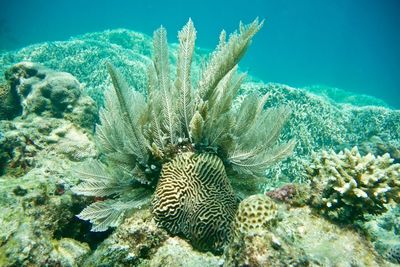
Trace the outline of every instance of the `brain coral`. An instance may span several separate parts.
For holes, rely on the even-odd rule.
[[[311,204],[329,218],[338,221],[347,222],[351,222],[358,219],[363,219],[365,214],[379,214],[387,210],[384,205],[392,201],[397,203],[400,202],[400,164],[392,164],[393,161],[388,154],[376,157],[370,153],[365,156],[361,156],[356,146],[351,151],[347,150],[339,153],[323,151],[321,155],[313,154],[313,163],[307,167],[312,182],[313,194],[311,198]]]
[[[182,235],[189,239],[200,249],[210,249],[216,251],[226,242],[230,235],[230,226],[237,208],[238,203],[225,171],[223,163],[216,155],[210,154],[196,154],[191,152],[187,152],[179,155],[172,161],[163,166],[160,178],[152,203],[153,212],[156,222],[173,234]]]
[[[250,235],[266,229],[272,224],[276,221],[277,212],[277,208],[275,204],[271,198],[265,195],[257,194],[258,195],[253,195],[243,200],[240,204],[237,212],[235,218],[234,226],[233,227],[235,236],[242,235]]]

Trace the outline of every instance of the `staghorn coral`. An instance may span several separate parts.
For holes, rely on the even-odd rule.
[[[243,182],[243,177],[256,178],[265,178],[265,168],[291,154],[295,141],[277,143],[281,129],[290,113],[289,108],[281,107],[263,110],[268,94],[261,98],[251,95],[245,98],[241,105],[234,107],[233,102],[244,78],[243,74],[237,74],[237,65],[250,43],[252,38],[263,25],[256,20],[247,25],[240,24],[239,32],[232,33],[227,41],[225,31],[220,34],[220,42],[201,72],[201,76],[197,83],[192,82],[191,68],[196,36],[196,31],[191,19],[178,34],[179,44],[175,79],[171,80],[168,46],[166,35],[166,30],[162,27],[154,33],[153,43],[154,49],[153,62],[149,65],[146,90],[131,90],[113,65],[107,64],[113,85],[105,94],[105,106],[100,113],[100,124],[96,129],[97,144],[103,159],[85,164],[76,172],[84,181],[72,189],[75,193],[90,196],[104,197],[103,201],[95,202],[83,210],[78,216],[93,223],[92,231],[103,231],[110,227],[118,226],[126,215],[150,203],[156,184],[157,188],[153,203],[154,214],[160,225],[174,226],[177,222],[168,222],[169,218],[181,220],[167,214],[171,209],[164,203],[164,196],[158,193],[167,191],[175,184],[168,173],[182,172],[179,168],[169,169],[182,159],[180,155],[186,152],[194,153],[193,159],[207,162],[199,162],[193,165],[202,169],[195,170],[187,181],[195,181],[199,178],[206,179],[210,170],[219,171],[204,186],[191,192],[191,198],[196,199],[195,206],[188,209],[183,219],[183,226],[171,229],[171,233],[181,232],[187,239],[192,240],[195,246],[202,247],[206,244],[207,249],[219,250],[229,235],[228,226],[234,216],[230,215],[236,206],[233,194],[223,170],[229,173],[233,187],[243,195],[254,189],[253,182]],[[175,188],[177,196],[184,194],[191,182]],[[178,197],[173,204],[180,208],[171,211],[177,212],[187,208]],[[204,216],[210,210],[217,212]],[[209,191],[213,187],[218,189]],[[143,95],[140,91],[148,93]]]
[[[235,214],[238,203],[234,191],[230,184],[222,162],[217,156],[210,154],[195,154],[191,152],[187,152],[177,156],[174,160],[164,165],[162,171],[155,193],[152,203],[152,211],[155,217],[156,222],[173,234],[182,234],[190,239],[198,248],[203,249],[208,248],[214,250],[219,249],[230,238],[230,224]]]
[[[393,201],[400,202],[400,164],[392,164],[393,161],[388,154],[376,157],[371,154],[361,157],[356,146],[351,150],[346,150],[337,154],[333,152],[322,151],[320,155],[314,153],[312,164],[306,168],[311,180],[311,187],[313,191],[310,201],[312,206],[332,220],[348,223],[358,219],[365,219],[363,215],[370,214],[378,214],[383,213],[386,209],[385,205]]]

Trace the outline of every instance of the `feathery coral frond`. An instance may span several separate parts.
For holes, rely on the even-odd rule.
[[[202,77],[199,83],[199,88],[198,92],[202,101],[207,101],[213,92],[219,82],[240,60],[249,46],[251,39],[263,25],[263,20],[260,24],[257,18],[252,23],[245,26],[241,24],[239,33],[235,33],[231,34],[227,43],[224,42],[224,34],[221,34],[220,39],[220,43],[215,51],[212,55],[211,58],[202,74]]]
[[[91,231],[98,232],[104,231],[111,227],[115,227],[119,225],[124,217],[125,213],[130,210],[139,208],[143,205],[148,203],[151,200],[148,198],[143,198],[142,197],[128,202],[123,202],[115,200],[108,200],[96,202],[93,203],[84,209],[77,217],[83,220],[89,220],[93,225]]]
[[[123,141],[128,153],[131,152],[136,156],[138,162],[145,164],[148,159],[148,149],[149,145],[142,132],[142,126],[139,122],[140,116],[143,116],[146,109],[146,103],[144,97],[138,91],[131,90],[115,68],[110,64],[108,64],[108,69],[113,82],[114,92],[109,94],[109,106],[107,111],[103,117],[106,118],[108,114],[113,119],[119,121],[124,124],[116,129],[123,130],[124,137]],[[116,124],[119,122],[111,122]],[[102,137],[106,137],[103,134]]]
[[[163,120],[162,124],[166,131],[171,144],[176,144],[176,134],[178,125],[177,120],[177,116],[176,111],[171,98],[174,94],[170,83],[170,79],[168,53],[167,33],[164,27],[161,26],[158,30],[154,32],[153,47],[154,45],[154,58],[153,60],[157,75],[159,85],[159,89],[161,94],[162,106],[162,112]]]
[[[191,69],[192,59],[194,48],[196,36],[196,31],[194,27],[193,23],[190,18],[187,23],[183,28],[178,34],[180,44],[178,52],[177,75],[175,86],[177,88],[179,97],[179,102],[178,111],[184,132],[189,138],[189,129],[190,121],[193,115],[192,89],[191,84]]]
[[[98,161],[92,160],[79,167],[75,172],[77,174],[82,178],[82,182],[71,189],[74,193],[82,195],[91,196],[97,196],[101,197],[108,196],[115,194],[120,194],[125,191],[130,189],[130,181],[125,181],[117,180],[114,175],[107,170],[105,165]]]
[[[262,108],[268,96],[264,96],[261,100],[257,101],[254,96],[249,96],[243,102],[239,111],[237,122],[234,132],[236,138],[236,144],[233,150],[227,152],[229,161],[236,172],[254,176],[263,176],[266,168],[272,164],[290,155],[296,143],[292,140],[285,144],[273,146],[278,140],[282,127],[287,120],[290,114],[290,110],[286,107],[271,109],[262,112]]]

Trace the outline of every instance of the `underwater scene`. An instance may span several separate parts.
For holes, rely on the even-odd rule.
[[[316,1],[179,1],[76,1],[23,0],[0,2],[0,266],[72,266],[214,267],[315,266],[400,266],[400,4],[393,0]]]

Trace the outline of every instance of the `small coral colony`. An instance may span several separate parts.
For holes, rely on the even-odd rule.
[[[104,231],[110,227],[117,227],[127,215],[148,204],[158,225],[172,234],[186,238],[197,249],[218,252],[233,239],[262,227],[270,227],[277,212],[276,203],[266,195],[258,195],[257,182],[266,178],[265,171],[271,165],[290,156],[295,145],[295,140],[282,140],[279,133],[292,112],[287,106],[265,109],[264,105],[268,100],[268,94],[263,96],[249,95],[242,99],[236,97],[246,75],[239,72],[237,65],[249,46],[254,35],[259,31],[263,23],[256,20],[247,25],[240,24],[239,30],[228,36],[225,31],[221,32],[217,48],[210,55],[199,73],[193,73],[192,60],[195,46],[196,32],[191,19],[178,34],[179,44],[175,74],[171,74],[166,30],[162,27],[154,32],[152,61],[147,68],[147,88],[130,88],[113,65],[107,65],[113,86],[105,92],[105,104],[100,113],[100,122],[97,126],[95,136],[97,147],[101,154],[99,159],[84,163],[76,172],[83,181],[72,189],[77,194],[100,197],[101,201],[96,201],[84,209],[77,217],[93,223],[92,231]],[[363,220],[365,214],[380,214],[386,210],[386,203],[400,201],[400,167],[387,155],[376,157],[370,154],[363,156],[354,148],[337,154],[325,151],[314,155],[312,162],[307,168],[310,183],[300,188],[310,193],[297,194],[303,197],[302,201],[333,221],[350,224],[356,220]],[[289,194],[300,191],[292,187]]]

